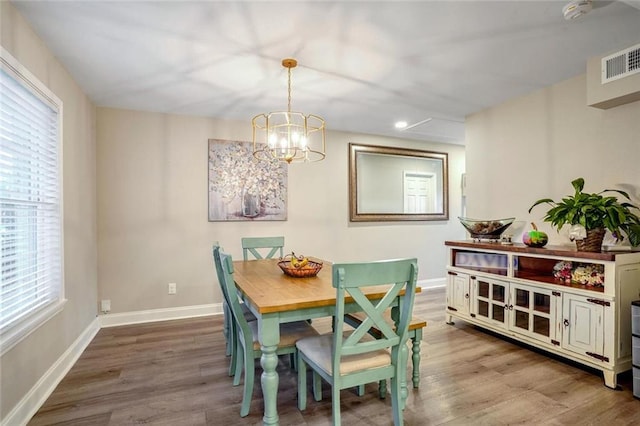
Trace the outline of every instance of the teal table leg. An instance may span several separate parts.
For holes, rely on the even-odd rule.
[[[278,362],[278,358],[276,354],[277,346],[280,340],[279,329],[279,322],[277,317],[271,318],[265,318],[261,317],[259,320],[259,331],[262,354],[260,362],[263,370],[261,378],[261,383],[264,401],[264,410],[263,425],[279,425],[279,419],[277,411],[277,399],[279,379],[276,369]]]

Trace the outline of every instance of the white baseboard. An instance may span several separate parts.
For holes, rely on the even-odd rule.
[[[434,279],[420,280],[417,282],[418,286],[419,286],[424,289],[435,288],[445,287],[446,283],[446,278],[436,278]]]
[[[134,324],[170,320],[189,318],[219,314],[222,314],[222,303],[211,304],[159,309],[108,314],[103,314],[99,315],[101,327],[109,327]]]
[[[1,422],[1,426],[9,426],[26,425],[32,417],[44,403],[48,397],[52,394],[56,387],[69,371],[100,329],[100,322],[97,317],[91,323],[72,344],[48,370],[38,381],[22,399]]]

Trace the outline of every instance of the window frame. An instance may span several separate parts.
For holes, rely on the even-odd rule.
[[[36,77],[4,48],[0,45],[0,68],[42,102],[57,112],[57,126],[56,143],[57,161],[58,203],[57,208],[59,232],[59,260],[58,296],[42,306],[34,309],[26,314],[13,325],[5,330],[0,331],[0,357],[64,309],[66,303],[65,292],[64,265],[64,235],[63,194],[63,102],[43,83]]]

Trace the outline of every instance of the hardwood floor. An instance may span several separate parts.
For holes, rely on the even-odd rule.
[[[418,296],[414,313],[428,320],[422,344],[420,389],[410,389],[404,416],[406,425],[493,425],[520,424],[543,425],[623,425],[640,424],[640,400],[633,398],[631,374],[626,372],[618,377],[620,390],[611,390],[605,387],[600,374],[484,331],[460,321],[453,325],[444,324],[444,289],[427,290]],[[227,374],[229,358],[225,358],[221,316],[217,316],[102,329],[69,373],[31,421],[29,425],[212,425],[256,425],[262,422],[262,396],[258,379],[254,390],[254,397],[249,417],[239,418],[242,386],[233,387]],[[278,367],[280,378],[278,406],[281,425],[330,425],[331,407],[329,388],[325,385],[323,402],[316,402],[310,397],[307,410],[301,413],[296,406],[296,377],[284,357]],[[365,397],[357,397],[353,391],[343,391],[341,398],[343,425],[392,425],[390,397],[384,400],[377,399],[377,384],[367,385]],[[322,332],[330,330],[330,323],[324,319],[312,323]]]

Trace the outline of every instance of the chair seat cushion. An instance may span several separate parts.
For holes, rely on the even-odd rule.
[[[305,338],[297,341],[296,346],[308,359],[332,376],[333,333],[319,336]],[[340,364],[340,374],[347,374],[357,371],[387,366],[391,364],[391,356],[387,350],[378,350],[369,353],[353,355],[342,356]],[[364,338],[371,338],[369,335]]]
[[[290,347],[295,347],[297,341],[304,338],[317,337],[319,334],[316,329],[305,321],[299,321],[295,322],[280,324],[280,341],[278,346],[279,348]],[[259,350],[261,349],[258,337],[259,336],[258,329],[258,321],[250,321],[248,324],[252,331],[254,340],[253,344],[254,350]]]

